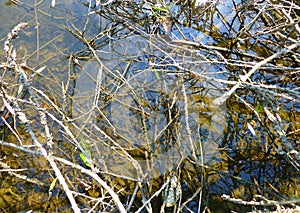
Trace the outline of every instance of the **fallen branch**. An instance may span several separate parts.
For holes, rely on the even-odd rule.
[[[241,84],[245,83],[251,76],[253,74],[258,70],[265,64],[274,59],[280,57],[280,56],[289,52],[299,47],[300,43],[300,42],[298,42],[296,43],[291,45],[286,48],[284,48],[280,51],[272,55],[256,64],[246,75],[240,75],[240,81],[238,81],[236,85],[231,88],[228,92],[224,94],[220,97],[215,99],[213,102],[214,105],[222,105],[228,98],[230,96],[241,86]]]

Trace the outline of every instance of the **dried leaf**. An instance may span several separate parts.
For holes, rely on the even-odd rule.
[[[46,67],[47,66],[44,66],[40,68],[35,71],[37,73],[41,73]]]
[[[266,114],[270,121],[274,122],[273,123],[277,121],[276,117],[265,107],[264,106],[264,110]]]
[[[13,115],[15,115],[15,111],[5,99],[3,99],[4,104],[7,110]]]
[[[250,131],[252,134],[252,135],[256,136],[255,130],[254,129],[250,123],[248,122],[247,121],[247,126]]]
[[[17,96],[18,97],[20,97],[21,93],[22,95],[23,88],[23,84],[20,84],[18,89]]]
[[[55,186],[58,179],[57,176],[52,182],[50,186],[48,192],[49,190],[49,193],[53,190]]]
[[[175,175],[170,178],[171,177],[168,177],[170,182],[169,183],[166,187],[164,191],[164,203],[166,207],[171,207],[175,205],[179,199],[182,194],[182,191],[180,183],[177,177]]]

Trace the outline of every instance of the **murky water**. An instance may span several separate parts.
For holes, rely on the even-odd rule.
[[[276,2],[229,1],[211,2],[197,6],[197,1],[157,2],[136,1],[115,1],[105,6],[96,6],[96,2],[82,1],[56,1],[55,8],[50,8],[50,1],[24,1],[17,5],[9,1],[1,1],[0,40],[3,44],[8,32],[19,22],[28,22],[29,26],[21,31],[15,44],[19,63],[25,62],[34,70],[47,66],[41,73],[29,72],[31,84],[46,94],[55,106],[39,92],[39,97],[45,108],[68,126],[78,140],[75,144],[57,121],[48,120],[54,140],[53,154],[84,166],[80,149],[84,145],[85,152],[99,170],[99,174],[116,190],[120,190],[120,197],[129,206],[129,198],[134,199],[130,211],[135,211],[169,179],[174,180],[175,175],[182,188],[180,201],[171,202],[182,212],[195,212],[206,209],[212,212],[223,212],[227,210],[242,210],[241,206],[220,199],[223,193],[249,202],[257,194],[267,198],[281,201],[299,197],[298,135],[299,125],[299,58],[296,49],[262,64],[250,78],[242,82],[243,76],[264,59],[299,40],[299,35],[294,24],[285,25],[283,8]],[[23,174],[37,181],[32,183],[1,173],[1,183],[0,206],[6,211],[34,210],[39,211],[67,211],[68,202],[58,185],[48,198],[48,190],[53,180],[51,171],[45,160],[1,145],[0,160],[13,168],[28,168]],[[62,170],[72,190],[89,196],[78,195],[78,204],[83,211],[94,207],[99,211],[113,211],[114,206],[110,207],[91,199],[106,196],[100,187],[76,170],[63,166]],[[47,142],[34,106],[25,103],[22,109],[30,118],[40,141]],[[3,141],[19,144],[17,138],[8,128],[2,127]],[[165,203],[162,193],[151,202],[153,212],[159,212]],[[17,120],[18,130],[24,145],[31,145],[31,139]],[[234,85],[239,85],[230,97],[225,96]],[[222,104],[218,100],[223,96],[228,99]],[[5,55],[1,51],[1,61],[5,62]],[[25,199],[27,204],[16,205]],[[90,188],[83,184],[90,181]],[[136,198],[131,195],[137,190]],[[172,207],[165,211],[177,210]],[[295,12],[290,17],[297,17]]]

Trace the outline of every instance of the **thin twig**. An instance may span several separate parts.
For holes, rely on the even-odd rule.
[[[300,43],[300,42],[298,42],[296,43],[291,45],[286,48],[281,49],[281,50],[265,59],[259,62],[245,75],[241,75],[240,77],[240,81],[227,92],[220,97],[215,99],[213,102],[214,105],[222,105],[228,98],[230,96],[242,85],[242,83],[246,82],[251,76],[253,74],[258,70],[262,67],[261,66],[280,56],[289,52],[299,47]]]
[[[126,213],[126,210],[120,200],[117,194],[107,185],[105,181],[100,178],[96,173],[81,166],[77,164],[75,164],[67,160],[53,155],[52,158],[52,159],[60,162],[66,165],[68,165],[75,169],[76,169],[88,175],[98,182],[100,186],[101,186],[109,193],[116,204],[118,208],[121,213]],[[3,145],[15,148],[22,151],[32,154],[37,155],[44,156],[44,155],[40,150],[38,151],[31,150],[18,145],[0,140],[0,144]]]

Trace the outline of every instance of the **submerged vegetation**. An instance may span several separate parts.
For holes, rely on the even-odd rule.
[[[8,35],[3,35],[4,50],[0,64],[1,126],[0,157],[1,172],[0,207],[2,212],[30,211],[67,212],[231,212],[286,212],[299,211],[300,194],[299,175],[300,164],[299,143],[300,122],[299,57],[300,34],[298,1],[241,1],[237,0],[219,1],[117,1],[79,1],[52,2],[52,7],[45,1],[26,3],[19,1],[6,2],[5,11],[15,10],[23,16],[8,27],[8,21],[3,24]]]

